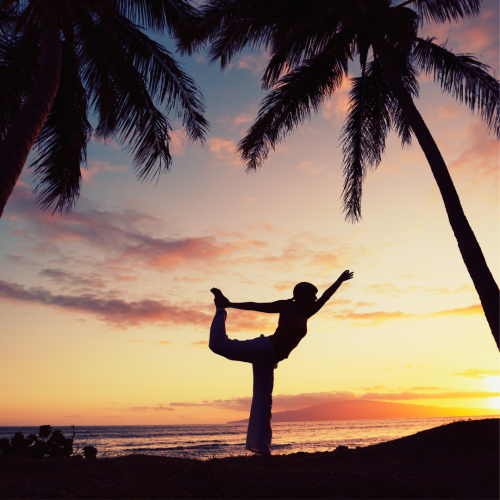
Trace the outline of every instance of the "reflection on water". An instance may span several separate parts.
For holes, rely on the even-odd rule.
[[[201,459],[230,456],[243,455],[249,453],[244,450],[247,424],[225,424],[227,425],[104,426],[76,427],[75,449],[87,442],[98,448],[99,456],[112,456],[137,453],[187,457]],[[280,423],[273,424],[273,442],[272,449],[275,454],[287,454],[299,452],[314,452],[331,450],[342,444],[351,448],[370,445],[410,435],[422,430],[453,422],[455,418],[421,418],[413,419],[357,420]],[[26,435],[38,432],[38,427],[0,427],[0,437],[10,437],[19,430]],[[72,431],[71,427],[57,427],[62,429],[66,436],[70,436]],[[474,420],[488,417],[469,417]],[[88,428],[90,435],[86,433]]]

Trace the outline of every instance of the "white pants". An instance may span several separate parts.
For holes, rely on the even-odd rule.
[[[272,437],[271,422],[272,394],[274,382],[274,370],[277,366],[273,344],[269,338],[263,335],[254,339],[243,341],[229,339],[226,333],[225,324],[227,314],[224,309],[218,308],[212,323],[210,331],[209,347],[213,352],[231,360],[247,362],[253,365],[253,395],[246,442],[246,449],[255,453],[266,454],[271,454],[271,443]]]

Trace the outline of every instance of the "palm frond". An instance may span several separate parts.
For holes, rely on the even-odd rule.
[[[187,0],[117,0],[118,11],[134,23],[156,31],[168,31],[171,36],[176,37],[180,29],[187,24],[191,24],[198,14],[196,9]]]
[[[87,119],[88,99],[80,78],[78,57],[69,43],[63,41],[63,61],[59,88],[46,121],[35,143],[37,155],[31,166],[33,170],[33,176],[37,182],[34,193],[38,195],[37,203],[45,210],[52,207],[54,212],[69,212],[79,197],[81,181],[81,164],[86,162],[86,148],[91,132],[91,127]]]
[[[15,117],[28,97],[33,87],[39,67],[40,47],[40,28],[35,26],[26,32],[16,33],[11,32],[10,36],[0,39],[0,141],[4,138]]]
[[[113,116],[113,132],[133,155],[134,167],[140,180],[157,176],[170,169],[171,157],[168,144],[170,127],[167,118],[156,108],[148,91],[147,81],[134,64],[132,57],[123,47],[108,21],[102,21],[96,25],[88,44],[92,49],[86,73],[92,93],[100,89],[102,75],[97,82],[92,80],[92,68],[106,67],[108,81],[104,83],[112,92],[112,100],[102,101],[102,95],[94,95],[93,100],[97,105],[100,115],[100,120],[96,132],[99,137],[106,137],[108,124],[101,119]]]
[[[270,149],[275,147],[281,140],[297,126],[310,116],[312,111],[317,112],[323,103],[341,84],[343,79],[347,74],[348,55],[343,46],[330,53],[323,53],[310,60],[283,77],[275,88],[267,94],[263,101],[256,120],[238,146],[238,151],[247,165],[247,172],[260,167],[267,157]]]
[[[361,209],[362,187],[367,170],[378,166],[385,148],[386,139],[391,127],[391,108],[392,94],[385,78],[380,61],[376,59],[366,64],[360,77],[353,78],[353,82],[349,95],[349,110],[341,134],[344,170],[343,209],[347,220],[355,222],[361,219]]]
[[[410,6],[415,6],[417,13],[421,16],[422,21],[442,23],[448,21],[458,21],[463,18],[475,16],[479,14],[482,0],[415,0]]]
[[[401,81],[407,93],[414,99],[419,98],[419,87],[418,78],[419,74],[411,63],[411,59],[408,58],[397,49],[390,47],[391,52],[401,78]],[[397,98],[393,95],[391,89],[390,106],[390,110],[393,126],[396,133],[399,137],[403,147],[411,145],[412,141],[412,130],[405,114],[403,111]]]
[[[113,31],[130,58],[132,63],[146,80],[149,92],[153,98],[157,98],[158,103],[166,105],[167,110],[175,108],[178,116],[182,118],[189,137],[192,141],[198,140],[203,141],[210,126],[203,115],[205,110],[200,91],[190,76],[185,73],[169,52],[159,44],[152,40],[130,21],[118,14],[109,17],[107,21],[112,25]]]
[[[417,37],[419,27],[421,20],[420,16],[413,10],[409,8],[396,8],[388,10],[386,22],[384,27],[386,33],[385,37],[388,44],[399,51],[400,54],[407,56],[410,54],[415,44],[415,37]]]
[[[291,19],[284,28],[278,27],[272,43],[272,54],[265,69],[262,79],[263,88],[268,89],[276,85],[284,73],[302,64],[307,60],[324,51],[326,46],[339,29],[339,19],[333,15],[313,13],[308,9],[308,18],[299,20]]]
[[[109,70],[109,65],[112,61],[114,55],[104,49],[114,41],[114,36],[111,30],[104,29],[103,24],[98,22],[87,10],[77,5],[73,11],[73,16],[75,27],[75,36],[76,42],[80,48],[82,67],[82,80],[88,92],[91,106],[97,116],[98,122],[94,135],[99,140],[106,140],[114,137],[118,128],[118,110],[120,106],[120,96]]]
[[[225,69],[230,63],[234,55],[245,47],[256,50],[270,45],[276,24],[277,15],[282,2],[269,2],[265,0],[213,0],[201,7],[202,19],[200,26],[200,31],[205,33],[205,40],[212,43],[208,53],[210,62],[220,61],[221,69]]]
[[[477,111],[483,120],[487,123],[490,129],[500,138],[500,82],[488,73],[491,68],[477,60],[474,56],[467,54],[454,54],[446,48],[445,44],[439,45],[434,43],[432,38],[423,39],[419,38],[413,54],[414,65],[428,75],[433,75],[435,81],[439,82],[443,91],[450,93],[455,99],[466,104],[472,112]]]
[[[14,3],[8,3],[4,0],[0,0],[0,36],[3,37],[13,36],[16,24],[17,19],[19,16],[19,10],[18,6]]]

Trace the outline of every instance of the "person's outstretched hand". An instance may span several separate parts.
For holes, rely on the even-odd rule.
[[[349,280],[353,278],[353,275],[354,273],[348,270],[347,270],[343,272],[339,278],[339,281],[343,282]]]
[[[214,295],[214,299],[215,305],[218,308],[226,308],[229,306],[230,302],[222,293],[219,289],[215,288],[212,288],[211,291]]]

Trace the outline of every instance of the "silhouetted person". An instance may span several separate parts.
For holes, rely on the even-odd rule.
[[[332,296],[343,282],[353,278],[353,272],[345,270],[337,281],[324,292],[319,300],[316,296],[318,290],[313,284],[302,282],[294,287],[292,299],[275,301],[271,303],[232,303],[216,287],[211,290],[215,297],[216,313],[211,326],[209,346],[213,352],[231,360],[253,363],[253,395],[246,444],[247,450],[270,457],[272,436],[271,423],[272,394],[274,382],[274,371],[277,367],[277,363],[287,358],[307,332],[307,320],[319,311]],[[230,308],[280,314],[278,326],[274,334],[267,337],[263,335],[254,339],[243,341],[229,339],[226,334],[225,323],[227,315],[225,308]]]

